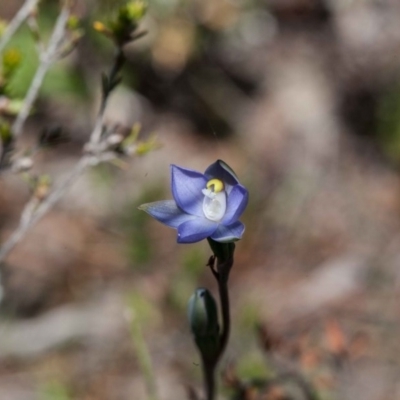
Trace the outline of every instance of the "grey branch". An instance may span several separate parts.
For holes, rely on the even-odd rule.
[[[64,5],[59,15],[54,28],[46,50],[45,52],[41,54],[40,60],[40,64],[36,72],[24,101],[21,109],[11,129],[14,138],[15,138],[21,135],[23,126],[37,97],[39,91],[48,70],[54,61],[64,37],[66,25],[70,14],[70,10],[68,5]]]
[[[26,0],[23,6],[19,10],[15,16],[12,20],[8,25],[3,35],[0,40],[0,53],[3,51],[8,42],[24,21],[28,18],[29,14],[33,11],[37,4],[39,0]]]

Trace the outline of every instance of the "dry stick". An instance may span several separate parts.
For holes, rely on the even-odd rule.
[[[0,40],[0,53],[1,53],[11,38],[21,25],[28,17],[30,13],[34,10],[39,0],[26,0],[22,7],[19,10],[15,16],[12,20],[8,25]]]

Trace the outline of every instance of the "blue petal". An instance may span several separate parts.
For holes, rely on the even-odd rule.
[[[177,239],[178,243],[191,243],[200,241],[212,235],[216,230],[218,226],[217,222],[210,221],[204,218],[198,218],[185,222],[178,227],[178,237]]]
[[[219,242],[228,242],[235,241],[241,239],[242,236],[245,228],[243,223],[239,222],[241,221],[237,221],[232,224],[227,226],[221,225],[218,226],[218,228],[211,236],[212,239]]]
[[[175,201],[171,200],[167,200],[163,201],[159,201],[150,203],[143,204],[138,208],[146,212],[159,221],[171,227],[176,228],[183,223],[192,219],[197,218],[187,214],[177,207]]]
[[[227,209],[225,214],[221,222],[225,225],[229,225],[238,220],[245,209],[247,205],[248,201],[248,192],[246,188],[239,184],[233,187],[228,197],[227,202]]]
[[[237,176],[234,172],[225,162],[221,160],[217,160],[216,162],[209,166],[206,170],[204,174],[207,178],[207,180],[214,179],[212,178],[217,178],[223,181],[227,185],[226,189],[229,195],[231,187],[239,183]]]
[[[179,167],[175,165],[171,165],[171,185],[173,196],[178,206],[179,207],[188,214],[194,215],[200,217],[204,217],[202,207],[204,196],[202,191],[206,186],[207,181],[205,176],[199,172]]]

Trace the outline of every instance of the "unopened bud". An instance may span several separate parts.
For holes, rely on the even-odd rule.
[[[218,355],[219,337],[219,333],[218,314],[216,302],[210,292],[204,288],[198,288],[189,300],[188,310],[188,314],[190,326],[192,332],[197,346],[200,352],[205,359],[213,359]]]

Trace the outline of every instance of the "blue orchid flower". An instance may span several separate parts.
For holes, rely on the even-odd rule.
[[[192,243],[200,241],[206,238],[210,238],[218,242],[231,242],[241,238],[245,229],[243,224],[239,220],[248,203],[248,190],[240,184],[234,172],[225,162],[218,160],[207,168],[204,174],[196,171],[179,167],[171,164],[171,187],[174,200],[167,200],[144,204],[139,207],[156,219],[166,225],[176,229],[178,233],[177,238],[177,243]]]

